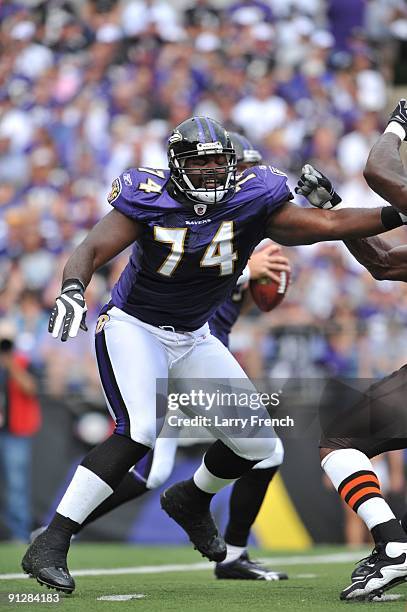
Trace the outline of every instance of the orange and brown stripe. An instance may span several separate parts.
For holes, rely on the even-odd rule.
[[[382,498],[379,482],[376,473],[367,470],[356,472],[343,481],[338,488],[338,492],[344,501],[346,502],[356,513],[361,504],[372,498],[377,497]]]

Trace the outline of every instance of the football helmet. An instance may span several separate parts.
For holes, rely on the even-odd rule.
[[[236,132],[229,132],[233,147],[236,153],[237,169],[241,172],[247,168],[262,163],[262,158],[261,153],[256,149],[253,146],[247,138],[241,134]]]
[[[178,191],[185,196],[185,202],[202,203],[209,205],[228,200],[234,195],[235,187],[236,163],[236,155],[228,132],[216,121],[207,117],[195,116],[184,121],[174,129],[168,140],[168,160],[172,181]],[[201,161],[209,156],[214,160],[211,164],[206,165]]]

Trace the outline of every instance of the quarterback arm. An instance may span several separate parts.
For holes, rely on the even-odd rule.
[[[69,259],[63,271],[63,281],[70,279],[79,279],[85,288],[89,283],[95,270],[109,261],[121,252],[138,238],[140,234],[140,225],[115,209],[111,211],[94,226],[85,239],[75,250]]]
[[[345,241],[345,245],[352,254],[371,274],[376,280],[395,280],[407,282],[407,246],[402,246],[394,247],[381,238],[377,236],[355,240]]]
[[[382,134],[377,142],[373,147],[369,155],[364,172],[364,176],[370,188],[386,200],[399,211],[407,214],[407,175],[401,160],[399,152],[402,140],[395,134],[387,132]]]
[[[322,241],[337,240],[342,240],[372,236],[389,230],[392,227],[385,227],[382,222],[382,208],[364,209],[342,209],[337,211],[303,208],[286,201],[278,209],[269,216],[266,229],[266,237],[286,246],[304,245]]]

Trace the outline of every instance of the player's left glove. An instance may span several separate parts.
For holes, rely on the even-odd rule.
[[[57,338],[62,328],[61,340],[64,342],[70,337],[75,337],[80,328],[87,332],[86,320],[85,322],[87,308],[84,296],[85,286],[77,279],[66,279],[62,286],[61,294],[57,299],[49,320],[48,330],[54,338]]]
[[[329,179],[320,172],[313,168],[310,164],[306,164],[302,169],[302,174],[295,189],[295,193],[302,195],[308,200],[310,204],[316,207],[324,209],[330,209],[336,207],[342,200],[340,196],[335,191]]]

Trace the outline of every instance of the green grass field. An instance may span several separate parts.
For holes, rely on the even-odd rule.
[[[77,570],[106,570],[105,575],[79,575],[75,576],[77,587],[72,596],[60,596],[60,603],[8,603],[8,593],[56,593],[39,586],[33,579],[6,578],[5,574],[21,573],[19,563],[25,547],[11,544],[0,544],[0,610],[49,610],[61,606],[65,611],[86,612],[105,610],[156,612],[166,611],[215,612],[222,610],[229,612],[258,612],[274,610],[293,612],[344,610],[350,604],[353,610],[366,610],[368,606],[379,610],[406,611],[407,583],[388,592],[393,596],[398,593],[402,597],[394,601],[349,604],[339,601],[339,592],[347,583],[354,564],[345,548],[316,548],[307,553],[275,555],[269,552],[256,550],[254,556],[258,558],[273,558],[273,568],[285,569],[289,575],[289,581],[271,582],[221,581],[214,579],[211,566],[189,547],[139,547],[115,544],[76,544],[72,545],[70,556],[70,568],[73,573]],[[124,601],[98,600],[101,596],[140,594],[143,598]],[[115,575],[107,571],[120,569]],[[354,559],[360,556],[355,552]]]

